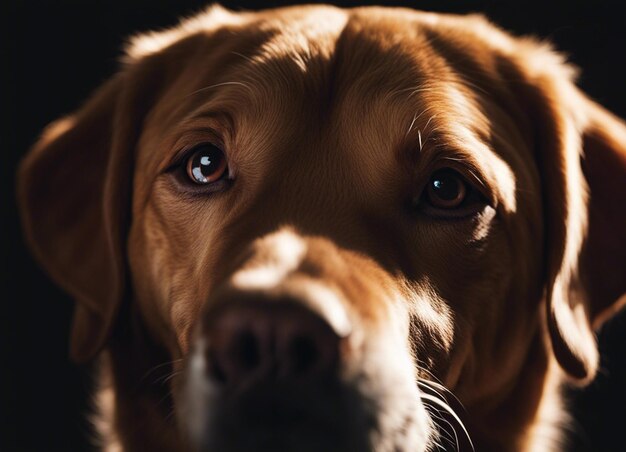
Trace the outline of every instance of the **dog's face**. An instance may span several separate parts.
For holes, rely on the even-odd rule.
[[[588,380],[595,370],[596,354],[588,323],[622,293],[614,288],[589,303],[569,295],[579,286],[577,267],[586,225],[586,199],[579,155],[582,128],[596,126],[591,114],[606,115],[619,135],[622,125],[583,97],[571,84],[566,69],[550,51],[530,42],[512,39],[478,18],[447,17],[404,10],[359,9],[348,12],[328,7],[305,7],[258,13],[234,14],[215,8],[176,30],[133,40],[125,67],[77,117],[51,131],[25,166],[23,201],[28,204],[69,177],[81,194],[53,213],[30,213],[31,229],[60,227],[54,216],[78,215],[54,245],[34,243],[43,260],[52,258],[53,273],[80,301],[73,332],[75,357],[89,356],[105,342],[114,320],[127,315],[139,320],[148,337],[172,358],[175,375],[170,381],[177,421],[195,446],[216,450],[248,450],[253,445],[271,450],[426,450],[439,441],[435,426],[443,424],[436,395],[440,384],[453,392],[476,418],[476,432],[504,401],[517,407],[496,437],[520,434],[536,410],[550,359],[548,331],[559,362],[574,377]],[[595,129],[584,142],[604,150],[622,138]],[[70,278],[61,267],[83,254],[90,237],[98,242]],[[66,141],[79,141],[78,167],[56,161],[70,147]],[[123,292],[131,308],[117,315]],[[46,170],[66,165],[43,184]],[[32,230],[31,241],[40,242],[45,235]],[[595,164],[587,173],[606,176]]]

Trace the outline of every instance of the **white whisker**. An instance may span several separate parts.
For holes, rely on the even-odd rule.
[[[441,422],[449,426],[452,431],[453,437],[447,429],[443,428],[441,430],[446,433],[446,438],[450,443],[455,445],[457,451],[459,451],[460,447],[458,435],[456,430],[453,424],[444,418],[440,415],[430,411],[431,415],[436,418]]]
[[[417,112],[414,116],[410,125],[407,132],[406,131],[405,137],[409,135],[412,130],[415,123],[418,117]]]
[[[436,411],[430,406],[426,404],[424,406],[426,410],[431,417],[443,422],[447,423],[450,427],[454,429],[451,424],[447,421]],[[441,437],[443,433],[445,437],[443,438],[452,444],[455,437],[456,439],[456,431],[454,437],[445,429],[440,429],[439,436]]]
[[[186,96],[184,97],[187,97],[212,89],[223,86],[232,85],[242,86],[247,89],[250,90],[250,86],[244,83],[240,82],[231,81],[229,82],[225,82],[219,83],[205,87],[202,88],[197,90],[190,93]]]
[[[473,443],[469,434],[463,423],[459,417],[449,405],[443,401],[434,396],[427,394],[422,393],[420,396],[422,400],[426,400],[440,408],[451,416],[458,424],[462,429],[472,449],[475,450]]]
[[[450,396],[465,410],[465,408],[461,401],[457,398],[453,392],[452,392],[441,383],[440,382],[436,382],[432,380],[419,379],[417,384],[421,383],[428,387],[432,390],[440,394],[437,390],[444,394],[443,397],[444,400],[447,400],[446,394]],[[433,377],[432,373],[425,371]]]
[[[161,369],[166,366],[172,366],[175,364],[183,361],[182,357],[181,359],[177,359],[161,363],[151,368],[141,377],[140,381],[144,380],[157,370]],[[158,377],[157,380],[159,379]]]
[[[436,113],[435,115],[434,113],[428,120],[425,126],[424,125],[424,129],[427,129],[430,123],[433,119],[437,117]]]
[[[230,53],[238,56],[252,63],[257,63],[254,59],[241,53],[234,51],[233,51]]]

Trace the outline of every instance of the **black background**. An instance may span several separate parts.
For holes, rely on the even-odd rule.
[[[90,380],[88,369],[74,367],[67,359],[67,344],[72,301],[50,282],[29,256],[22,241],[14,198],[14,174],[17,163],[47,123],[74,110],[90,92],[115,71],[123,39],[131,33],[173,25],[180,15],[193,13],[204,6],[204,2],[189,0],[29,1],[5,0],[0,7],[1,84],[0,150],[2,157],[2,226],[3,288],[0,294],[0,324],[2,351],[0,362],[0,451],[89,451],[90,426],[83,415],[88,411]],[[622,117],[626,116],[626,3],[605,1],[565,2],[444,1],[372,2],[408,6],[427,10],[453,12],[482,12],[509,31],[548,38],[569,55],[571,61],[583,69],[580,85],[595,99]],[[626,450],[626,312],[602,328],[599,336],[602,354],[602,373],[590,387],[583,391],[573,391],[572,406],[576,419],[572,426],[574,450]],[[224,2],[233,9],[279,6],[284,2],[244,2]],[[356,2],[342,2],[342,6],[356,6]]]

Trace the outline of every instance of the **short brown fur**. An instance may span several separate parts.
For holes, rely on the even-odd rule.
[[[132,39],[122,68],[76,114],[52,124],[20,166],[19,196],[25,233],[34,253],[51,276],[77,300],[72,336],[72,357],[83,362],[105,354],[113,392],[108,444],[126,450],[187,450],[183,373],[199,333],[199,323],[223,294],[236,289],[236,273],[275,261],[275,237],[292,236],[307,249],[282,284],[287,290],[321,283],[338,293],[353,327],[348,364],[368,377],[386,366],[383,358],[365,356],[384,342],[411,364],[403,381],[417,385],[417,379],[437,379],[458,397],[467,412],[465,423],[477,450],[558,450],[562,443],[559,386],[564,379],[585,384],[595,376],[598,358],[592,329],[624,304],[626,244],[626,125],[575,88],[572,69],[545,44],[506,34],[479,16],[454,16],[391,8],[340,9],[326,6],[307,6],[235,14],[216,6],[173,29]],[[409,207],[436,168],[452,167],[487,198],[489,206],[471,220],[440,221],[417,214]],[[203,197],[190,190],[169,171],[177,153],[209,140],[225,148],[234,183],[228,191]],[[371,443],[372,450],[415,450],[410,440],[384,433]],[[416,429],[428,427],[424,420],[410,418]],[[381,391],[392,401],[393,387]]]

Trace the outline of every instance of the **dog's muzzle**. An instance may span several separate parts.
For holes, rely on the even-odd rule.
[[[262,248],[270,262],[241,267],[225,284],[215,290],[204,311],[186,371],[184,420],[193,448],[199,451],[241,452],[246,451],[416,451],[426,450],[431,433],[430,422],[422,405],[409,352],[393,343],[403,325],[392,325],[390,316],[385,316],[386,327],[381,329],[374,319],[362,320],[358,310],[359,300],[349,300],[340,283],[329,281],[324,274],[327,269],[313,261],[321,254],[310,249],[314,246],[290,233],[275,235],[256,244],[256,249]],[[337,271],[345,277],[367,279],[367,275],[349,275]],[[379,333],[386,328],[393,328],[388,335]],[[291,243],[293,250],[285,249],[285,243]],[[340,254],[333,248],[336,260]]]

